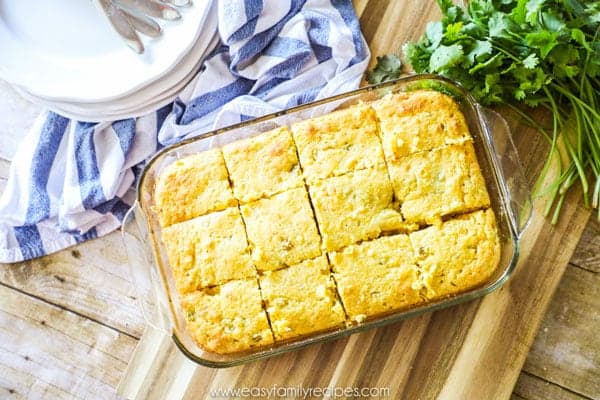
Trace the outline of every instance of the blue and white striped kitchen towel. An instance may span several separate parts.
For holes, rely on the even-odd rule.
[[[118,228],[125,214],[134,200],[132,186],[143,162],[161,147],[209,130],[356,88],[369,61],[369,53],[350,0],[218,0],[218,26],[222,44],[205,62],[205,67],[172,104],[139,118],[99,124],[73,121],[51,112],[42,113],[20,146],[11,165],[8,184],[0,199],[0,262],[7,263],[39,257],[108,233]]]

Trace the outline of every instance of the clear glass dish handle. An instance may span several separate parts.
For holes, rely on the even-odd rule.
[[[129,260],[129,265],[138,300],[147,324],[157,329],[170,332],[171,323],[166,302],[167,297],[160,279],[157,275],[159,271],[154,266],[154,256],[152,251],[151,240],[147,227],[142,223],[144,217],[136,215],[142,212],[137,201],[128,212],[123,220],[121,233]]]
[[[507,195],[509,202],[508,212],[510,213],[510,219],[516,234],[520,238],[527,226],[531,218],[533,209],[530,189],[528,183],[523,174],[523,167],[513,141],[510,129],[505,119],[498,113],[492,110],[479,106],[478,107],[479,112],[483,115],[487,125],[487,134],[493,146],[494,154],[498,168],[506,183]]]

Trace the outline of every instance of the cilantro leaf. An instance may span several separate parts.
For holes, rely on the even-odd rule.
[[[463,25],[464,25],[462,21],[458,21],[458,22],[453,23],[446,26],[446,30],[445,35],[444,35],[448,42],[455,42],[455,41],[460,39],[463,35],[462,31]]]
[[[402,64],[401,60],[395,55],[386,55],[381,57],[377,57],[377,62],[375,68],[371,71],[367,72],[366,77],[367,81],[371,84],[378,83],[398,78],[401,74]]]
[[[406,58],[410,60],[411,65],[416,72],[421,73],[426,72],[429,66],[430,50],[425,47],[422,43],[406,43],[403,47],[403,52]]]
[[[536,55],[537,54],[531,53],[523,60],[523,65],[528,69],[533,69],[538,65],[539,61]]]
[[[526,7],[528,0],[518,0],[517,4],[516,5],[513,9],[511,13],[511,15],[513,19],[517,24],[522,25],[520,24],[525,24],[527,12]]]
[[[541,13],[541,20],[545,30],[553,31],[558,33],[562,33],[566,28],[566,24],[558,14],[558,13],[550,11],[545,11]]]
[[[442,72],[458,64],[462,61],[464,55],[462,46],[458,44],[454,44],[449,46],[441,45],[435,49],[431,56],[429,65],[429,69],[433,72]]]
[[[591,51],[593,50],[589,47],[589,46],[585,37],[585,34],[579,29],[576,28],[571,30],[571,38],[586,49],[586,50]]]
[[[509,26],[508,21],[508,17],[503,13],[498,12],[492,15],[489,19],[488,24],[489,34],[491,38],[498,38],[507,37],[507,33]]]
[[[473,45],[473,47],[467,55],[467,57],[469,64],[473,64],[477,62],[483,61],[486,57],[492,55],[492,46],[490,41],[484,40],[476,40]]]
[[[443,25],[441,21],[433,21],[428,23],[426,27],[426,31],[425,35],[429,43],[430,47],[434,48],[440,45],[444,34],[443,31]]]
[[[550,31],[538,31],[529,33],[525,37],[526,42],[527,40],[528,45],[532,47],[540,50],[541,56],[544,60],[550,52],[554,47],[558,45],[558,33]]]
[[[526,21],[530,23],[531,24],[535,24],[536,21],[538,17],[538,14],[546,0],[529,0],[526,4],[525,9],[526,7]]]

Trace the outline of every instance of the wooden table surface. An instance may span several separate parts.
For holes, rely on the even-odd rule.
[[[512,278],[503,288],[481,300],[448,309],[245,366],[216,370],[193,365],[173,346],[168,335],[145,327],[119,232],[37,260],[0,267],[0,398],[118,398],[120,393],[133,398],[206,398],[214,389],[285,386],[326,387],[386,387],[390,398],[419,399],[600,399],[600,250],[600,226],[581,205],[579,193],[573,193],[565,204],[560,224],[551,227],[540,214],[544,199],[535,200],[535,214],[522,243],[522,258]],[[404,42],[421,36],[427,21],[439,17],[434,1],[407,1],[355,0],[363,31],[374,56],[399,51]],[[0,82],[0,193],[4,190],[10,162],[17,145],[40,110],[17,96],[5,82]],[[528,180],[532,183],[540,169],[546,147],[536,133],[511,120],[511,125]]]

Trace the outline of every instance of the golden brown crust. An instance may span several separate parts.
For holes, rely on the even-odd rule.
[[[307,259],[316,257],[321,254],[320,245],[320,238],[306,191],[304,187],[283,192],[267,199],[263,199],[241,206],[241,210],[245,223],[249,241],[252,248],[252,258],[258,270],[272,270],[295,264]]]
[[[308,187],[323,241],[323,246],[326,251],[332,251],[357,242],[378,237],[382,232],[402,230],[406,228],[399,210],[399,206],[393,202],[393,191],[385,167],[381,167],[353,172],[348,174],[318,181]]]
[[[376,116],[372,108],[366,105],[358,105],[353,107],[294,124],[291,128],[298,152],[305,179],[309,184],[321,179],[344,174],[349,172],[382,165],[384,161],[380,140],[378,136],[378,126]]]
[[[500,255],[500,246],[494,213],[488,209],[462,215],[445,222],[440,226],[433,226],[410,234],[420,272],[420,279],[426,291],[427,298],[435,299],[458,293],[485,283],[493,274],[498,264]]]
[[[228,174],[224,163],[222,153],[218,148],[180,159],[165,167],[159,176],[156,184],[154,200],[154,206],[160,225],[164,227],[215,211],[237,205],[228,182]]]
[[[439,224],[443,217],[454,214],[467,212],[490,206],[490,200],[475,155],[473,146],[470,141],[459,145],[451,145],[427,152],[410,155],[388,164],[390,176],[396,197],[401,204],[401,211],[407,222],[411,222],[423,224]]]
[[[349,246],[338,252],[329,253],[329,257],[342,301],[349,318],[355,322],[361,322],[368,317],[413,306],[422,302],[420,295],[420,286],[415,284],[418,278],[413,250],[408,236],[403,234],[383,237],[371,241]]]
[[[246,280],[234,280],[217,287],[194,292],[181,297],[181,304],[187,324],[187,328],[194,340],[204,349],[215,353],[224,354],[246,350],[267,345],[273,343],[273,338],[261,300],[258,284],[255,278]]]
[[[289,129],[285,126],[251,138],[234,142],[223,147],[223,153],[232,184],[235,197],[241,202],[246,203],[264,197],[270,196],[283,191],[300,187],[304,185],[296,152]]]
[[[265,272],[260,278],[260,286],[276,340],[283,340],[335,327],[341,327],[345,320],[345,314],[336,296],[335,285],[330,275],[329,265],[325,256],[321,256],[315,259],[308,260],[281,270]]]
[[[173,225],[162,230],[162,238],[178,290],[182,293],[187,293],[198,289],[223,283],[233,279],[238,279],[254,276],[256,272],[252,263],[243,224],[239,210],[235,207],[203,216]]]
[[[387,161],[392,162],[410,154],[427,151],[447,145],[462,143],[471,139],[465,119],[458,106],[454,100],[447,95],[434,91],[424,90],[390,95],[372,104],[380,121],[383,150]]]

